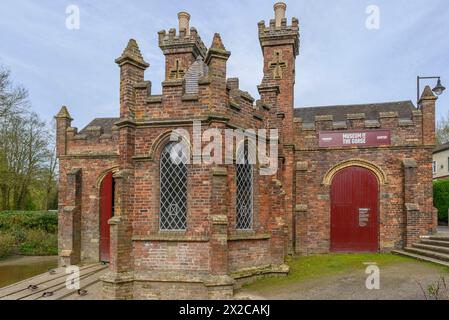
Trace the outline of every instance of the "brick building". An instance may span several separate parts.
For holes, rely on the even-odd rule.
[[[372,104],[303,108],[294,109],[295,62],[300,48],[298,19],[293,18],[290,25],[285,17],[286,5],[278,2],[275,6],[275,18],[267,25],[262,21],[257,25],[264,59],[264,77],[258,88],[260,96],[258,100],[239,88],[238,78],[227,78],[226,65],[231,53],[227,51],[219,35],[215,34],[211,47],[207,49],[195,28],[189,28],[190,15],[179,13],[179,30],[159,31],[159,45],[166,58],[165,77],[160,95],[153,94],[150,81],[145,81],[144,72],[149,66],[142,56],[135,40],[130,40],[124,52],[116,61],[120,69],[120,118],[96,119],[80,132],[71,126],[72,119],[65,106],[57,115],[57,148],[60,164],[59,207],[59,252],[61,265],[103,261],[109,261],[109,273],[102,279],[104,298],[122,299],[175,298],[231,298],[234,289],[246,281],[266,274],[287,274],[284,256],[336,252],[386,252],[401,248],[436,230],[436,213],[432,204],[432,152],[435,141],[435,96],[427,86],[417,108],[409,101]],[[182,129],[190,136],[204,135],[209,128],[222,129],[278,129],[278,169],[275,175],[260,175],[265,165],[249,164],[245,144],[233,154],[231,164],[209,163],[202,161],[170,161],[175,145],[169,140],[174,129]],[[190,141],[182,141],[185,148],[175,149],[178,159],[192,159]],[[195,131],[193,122],[201,123],[201,131]]]

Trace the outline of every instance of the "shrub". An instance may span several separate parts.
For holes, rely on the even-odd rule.
[[[4,212],[0,214],[0,229],[4,230],[8,230],[20,228],[29,229],[39,229],[44,230],[50,233],[56,233],[58,221],[57,220],[57,212]]]
[[[435,181],[433,186],[434,200],[434,206],[437,208],[438,212],[438,217],[440,221],[448,221],[449,198],[449,180],[444,180],[440,181]]]
[[[25,241],[20,244],[19,248],[20,254],[27,255],[57,255],[57,236],[54,234],[49,234],[43,230],[37,229],[31,229],[26,231],[26,237]]]
[[[8,256],[13,253],[14,248],[15,246],[15,239],[13,235],[5,233],[0,233],[0,258],[3,258]]]

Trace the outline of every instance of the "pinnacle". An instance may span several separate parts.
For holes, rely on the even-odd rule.
[[[426,86],[422,94],[421,99],[427,99],[432,98],[430,99],[436,98],[430,87],[431,86]]]
[[[147,67],[150,65],[149,64],[145,62],[142,55],[136,40],[132,39],[130,39],[126,47],[121,56],[121,57],[116,60],[116,63],[121,64],[125,61],[128,60],[132,61],[138,64],[142,67]]]
[[[70,115],[66,106],[62,106],[60,111],[59,112],[55,117],[55,118],[59,118],[72,119]]]
[[[216,49],[226,51],[226,49],[223,44],[221,37],[219,33],[215,33],[214,36],[212,43],[211,49]]]

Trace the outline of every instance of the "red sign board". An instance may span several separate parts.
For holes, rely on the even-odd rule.
[[[387,146],[391,145],[391,134],[390,130],[361,130],[357,131],[325,132],[319,132],[319,147],[325,148],[326,147],[342,147],[365,146]]]

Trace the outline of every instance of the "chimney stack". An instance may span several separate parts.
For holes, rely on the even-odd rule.
[[[286,13],[287,5],[283,2],[279,2],[274,5],[275,17],[275,26],[277,27],[281,27],[282,19],[284,19],[286,17]]]
[[[186,12],[180,12],[179,14],[178,12],[179,26],[179,32],[180,32],[185,29],[186,35],[190,35],[190,29],[189,24],[190,18],[190,14]]]

